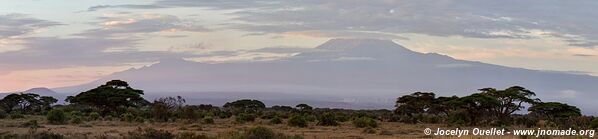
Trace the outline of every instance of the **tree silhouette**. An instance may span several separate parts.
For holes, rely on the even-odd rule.
[[[10,94],[6,96],[1,100],[0,101],[0,107],[5,111],[9,113],[16,110],[26,113],[30,113],[39,112],[42,110],[45,110],[49,108],[51,104],[55,103],[56,101],[57,100],[52,97],[48,96],[44,96],[40,97],[40,95],[32,93],[18,93],[13,94]]]
[[[102,114],[104,115],[109,112],[118,112],[117,108],[122,106],[127,107],[136,107],[147,104],[149,103],[140,96],[144,94],[142,90],[133,89],[129,86],[127,82],[119,80],[112,80],[103,85],[85,92],[83,92],[75,96],[69,96],[66,101],[75,104],[86,105],[98,108],[100,109]]]
[[[567,118],[577,116],[581,116],[581,113],[579,108],[567,104],[556,102],[543,102],[541,103],[534,104],[534,105],[527,110],[531,112],[530,114],[542,117],[545,117],[553,120],[559,118]]]
[[[245,112],[256,112],[261,109],[263,109],[265,108],[265,104],[262,102],[258,100],[242,99],[243,100],[239,100],[232,102],[227,102],[223,107],[228,109],[239,110]]]
[[[415,93],[408,95],[403,96],[398,98],[395,105],[397,108],[395,111],[395,113],[408,116],[410,117],[416,114],[420,114],[424,113],[431,108],[433,103],[435,100],[435,94],[431,92],[415,92]]]
[[[468,117],[469,115],[468,119],[471,119],[470,124],[475,125],[480,121],[480,119],[485,117],[487,118],[491,116],[492,114],[492,109],[496,107],[496,106],[500,104],[500,101],[494,97],[487,94],[481,93],[474,93],[474,94],[460,98],[458,102],[453,104],[463,107],[462,108],[466,110]]]
[[[518,86],[514,86],[503,90],[499,90],[492,88],[487,88],[479,89],[483,93],[496,98],[500,102],[493,110],[493,114],[501,120],[505,120],[510,117],[511,114],[523,108],[523,104],[527,103],[528,104],[533,104],[539,102],[540,100],[536,98],[531,98],[536,95],[535,93],[522,87]]]

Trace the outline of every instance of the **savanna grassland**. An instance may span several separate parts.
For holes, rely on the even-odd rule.
[[[213,138],[236,139],[321,139],[336,138],[340,139],[351,138],[377,139],[406,138],[449,138],[457,136],[434,136],[423,133],[425,128],[462,129],[480,128],[484,129],[497,128],[510,130],[515,129],[578,129],[582,130],[598,128],[598,118],[583,115],[577,107],[557,102],[543,102],[535,97],[535,93],[522,87],[516,86],[504,89],[485,88],[476,93],[466,96],[437,97],[433,92],[417,92],[397,98],[395,110],[362,110],[315,108],[307,104],[298,104],[294,106],[281,106],[277,105],[268,107],[259,100],[243,99],[227,103],[222,106],[213,106],[208,104],[188,105],[183,97],[166,97],[157,99],[151,102],[144,99],[142,90],[132,88],[124,81],[114,80],[98,87],[67,98],[68,105],[53,105],[58,101],[50,96],[41,96],[30,93],[21,93],[11,94],[0,100],[0,138],[52,139],[73,138],[174,139],[209,139]],[[461,138],[537,138],[532,136],[471,136]],[[540,138],[585,138],[588,136],[540,136]],[[519,114],[515,113],[524,109],[524,105],[530,105],[528,114]]]

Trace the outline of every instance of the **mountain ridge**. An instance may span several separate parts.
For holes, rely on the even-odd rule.
[[[310,96],[307,100],[321,96],[328,96],[321,101],[332,101],[357,100],[351,103],[377,103],[392,109],[395,97],[418,91],[432,91],[445,96],[470,94],[480,88],[490,87],[504,88],[516,85],[523,86],[531,90],[538,92],[538,96],[547,101],[562,101],[583,106],[582,109],[587,109],[598,105],[593,103],[587,98],[596,97],[592,90],[598,90],[594,84],[598,81],[598,77],[587,75],[577,75],[565,73],[556,73],[495,65],[474,61],[459,60],[448,56],[432,53],[421,53],[410,50],[389,40],[362,39],[334,39],[315,48],[320,50],[304,52],[291,57],[278,60],[263,62],[219,63],[212,64],[170,59],[146,67],[119,72],[108,76],[94,82],[78,86],[58,89],[59,91],[78,90],[73,92],[78,92],[90,89],[108,80],[119,79],[129,81],[132,86],[144,90],[150,94],[172,94],[172,92],[191,92],[188,97],[203,98],[212,96],[202,96],[200,92],[225,92],[242,94],[244,92],[276,92],[289,94],[288,97]]]

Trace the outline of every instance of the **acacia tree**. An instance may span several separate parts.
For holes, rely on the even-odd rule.
[[[1,100],[0,101],[0,105],[4,111],[5,111],[9,113],[17,110],[20,111],[28,113],[39,112],[45,109],[45,108],[49,108],[49,106],[58,101],[51,101],[53,100],[57,100],[52,97],[48,96],[41,96],[37,94],[31,93],[20,93],[16,94],[10,94],[6,96]]]
[[[491,109],[497,118],[502,121],[507,120],[510,116],[513,113],[524,108],[523,104],[534,104],[541,101],[537,98],[531,98],[537,95],[529,90],[519,86],[515,86],[502,90],[498,90],[494,88],[487,88],[479,89],[482,93],[496,98],[500,103]]]
[[[119,80],[112,80],[103,85],[85,92],[83,92],[75,96],[69,96],[65,101],[75,104],[86,105],[100,109],[102,114],[104,115],[110,112],[118,112],[117,108],[122,106],[127,107],[136,107],[148,104],[148,102],[140,96],[144,94],[142,90],[132,89],[127,82]]]
[[[491,114],[493,108],[500,104],[500,101],[494,97],[491,96],[487,94],[481,93],[474,93],[474,94],[460,98],[458,102],[453,104],[459,106],[465,110],[467,114],[469,121],[471,125],[477,125],[481,119],[482,118],[487,117],[485,118],[490,118]]]
[[[55,98],[48,96],[42,96],[38,99],[41,101],[42,107],[43,110],[47,110],[51,109],[51,105],[59,101]]]
[[[540,102],[542,103],[537,103],[528,109],[529,112],[530,110],[530,114],[535,116],[544,117],[552,120],[560,118],[565,118],[577,116],[581,116],[581,113],[579,108],[567,104],[556,102]]]
[[[459,97],[455,96],[450,96],[452,97],[439,97],[434,99],[428,111],[427,109],[427,112],[431,114],[441,115],[448,116],[451,111],[457,110],[459,105],[457,105],[458,103]]]
[[[256,112],[260,110],[265,108],[265,104],[262,102],[258,100],[244,99],[240,100],[238,100],[233,102],[229,102],[225,103],[223,107],[229,109],[236,110],[234,111],[251,112]]]
[[[416,114],[420,114],[424,113],[431,108],[433,103],[435,99],[435,94],[431,92],[415,92],[415,93],[408,95],[403,96],[398,98],[395,106],[396,108],[395,113],[408,116],[411,117]]]

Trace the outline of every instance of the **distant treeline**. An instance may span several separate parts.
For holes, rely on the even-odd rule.
[[[319,126],[337,126],[341,122],[351,121],[355,127],[376,128],[379,121],[388,122],[399,122],[415,124],[424,123],[446,124],[452,126],[500,126],[551,127],[594,128],[598,127],[598,118],[591,116],[583,116],[577,107],[558,102],[543,102],[537,98],[535,93],[523,87],[515,86],[504,89],[487,88],[479,89],[479,93],[461,97],[453,96],[437,96],[431,92],[417,92],[397,98],[395,110],[354,110],[344,109],[314,108],[306,104],[299,104],[295,106],[277,106],[267,107],[259,100],[244,99],[226,103],[223,107],[218,107],[207,104],[195,105],[185,105],[185,99],[179,96],[159,98],[151,102],[141,97],[144,93],[142,90],[131,88],[127,82],[119,80],[112,80],[98,87],[67,98],[68,105],[52,105],[58,101],[50,96],[41,96],[30,93],[23,93],[11,94],[0,100],[0,118],[18,118],[25,114],[32,115],[46,115],[49,123],[56,124],[79,123],[94,120],[121,120],[131,122],[168,122],[180,120],[197,121],[207,124],[213,123],[215,118],[231,118],[240,123],[251,122],[257,118],[269,120],[271,124],[281,124],[285,122],[288,126],[301,127],[308,127],[310,122],[315,122]],[[518,111],[526,110],[524,106],[530,106],[527,110],[529,114],[517,114]]]

